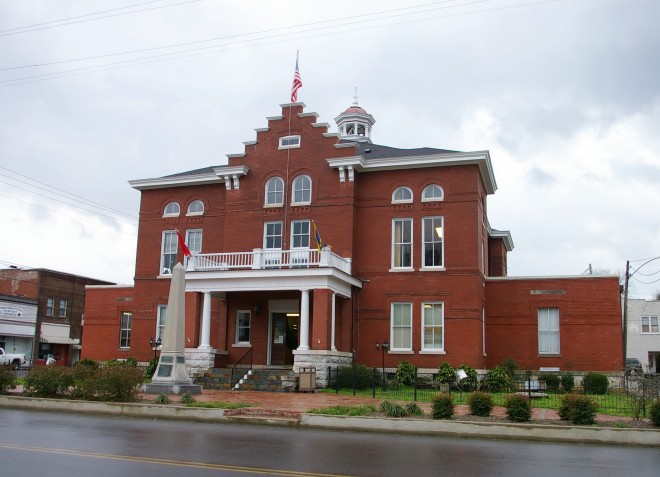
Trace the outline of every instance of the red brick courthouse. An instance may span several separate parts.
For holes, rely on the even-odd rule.
[[[429,148],[401,149],[375,144],[370,139],[375,119],[355,102],[335,119],[340,133],[334,133],[301,103],[281,104],[281,115],[268,118],[242,153],[228,155],[228,164],[184,172],[164,177],[129,181],[132,187],[142,192],[134,286],[88,286],[82,357],[102,360],[130,357],[147,362],[154,354],[150,340],[156,340],[164,327],[172,266],[181,261],[186,268],[186,359],[193,372],[234,364],[250,349],[256,366],[316,366],[321,383],[328,365],[356,363],[393,368],[403,359],[426,369],[436,369],[444,361],[486,369],[512,357],[522,369],[621,371],[622,367],[621,315],[618,276],[507,278],[507,254],[514,248],[510,232],[492,228],[487,216],[487,199],[497,188],[489,151],[463,152]],[[177,229],[192,255],[184,257]]]

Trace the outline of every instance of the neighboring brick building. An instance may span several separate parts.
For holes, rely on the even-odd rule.
[[[486,198],[497,190],[489,152],[458,152],[431,148],[399,149],[371,143],[373,117],[355,103],[336,118],[340,134],[329,133],[327,123],[318,123],[316,113],[304,113],[304,103],[282,104],[282,115],[268,118],[267,127],[256,129],[256,139],[245,143],[244,153],[228,155],[228,165],[205,168],[164,177],[131,181],[133,187],[142,192],[134,287],[88,287],[83,357],[98,359],[129,357],[148,361],[164,321],[172,267],[185,259],[177,240],[177,228],[193,254],[186,261],[186,323],[187,361],[195,370],[235,363],[250,349],[254,365],[316,366],[321,375],[329,365],[352,362],[394,368],[402,359],[433,370],[445,360],[456,366],[465,363],[482,370],[512,356],[523,368],[617,371],[622,369],[619,293],[617,277],[507,279],[507,254],[514,246],[509,232],[490,228]]]
[[[28,299],[27,302],[36,304],[36,321],[31,313],[21,313],[21,319],[30,319],[32,335],[28,336],[22,331],[15,332],[8,328],[4,331],[0,326],[0,342],[18,344],[21,351],[32,364],[50,354],[58,357],[58,364],[70,365],[79,359],[82,334],[82,322],[85,299],[85,285],[110,285],[110,282],[44,269],[20,268],[0,269],[0,295],[4,295],[3,300],[17,302],[16,299]]]

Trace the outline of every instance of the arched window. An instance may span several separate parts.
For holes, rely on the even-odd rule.
[[[309,204],[311,201],[311,181],[310,176],[302,175],[295,178],[293,182],[293,204]]]
[[[406,187],[398,187],[394,192],[392,196],[392,203],[411,203],[413,200],[412,192],[410,188]]]
[[[164,212],[164,216],[178,216],[180,213],[180,207],[178,203],[176,202],[169,202],[165,207]]]
[[[426,202],[433,201],[442,201],[444,197],[444,194],[442,189],[439,185],[435,184],[431,184],[424,188],[422,195],[422,201]]]
[[[202,215],[204,212],[204,205],[202,201],[200,200],[193,200],[189,205],[187,211],[187,215]]]
[[[283,203],[283,198],[284,184],[283,180],[279,177],[273,177],[267,181],[265,188],[265,205],[270,206],[281,206]]]

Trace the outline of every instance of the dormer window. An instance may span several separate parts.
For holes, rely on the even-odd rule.
[[[180,214],[180,207],[178,203],[176,202],[169,202],[165,207],[163,216],[166,217],[172,217],[179,216]]]
[[[444,196],[443,190],[439,185],[435,184],[431,184],[424,188],[422,195],[422,202],[441,201],[443,200]]]
[[[279,138],[279,149],[299,148],[301,143],[301,135],[293,135],[291,136],[287,136]]]
[[[394,192],[392,196],[392,203],[413,203],[413,197],[411,189],[407,187],[398,187]]]
[[[187,214],[188,216],[199,215],[203,215],[204,211],[204,205],[202,201],[200,200],[193,200],[189,205],[187,210]]]

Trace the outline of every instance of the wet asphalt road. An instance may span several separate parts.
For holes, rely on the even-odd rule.
[[[660,472],[660,449],[585,445],[574,445],[391,435],[234,424],[204,424],[187,422],[64,414],[0,409],[0,475],[9,477],[53,475],[72,477],[141,476],[321,476],[494,476],[498,477],[589,476],[658,476]]]

